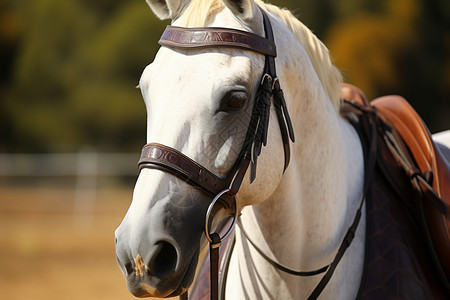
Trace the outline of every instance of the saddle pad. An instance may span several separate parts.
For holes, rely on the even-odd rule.
[[[427,252],[420,240],[404,206],[400,205],[398,193],[392,189],[380,170],[376,168],[366,203],[366,237],[364,270],[357,298],[363,300],[396,299],[415,300],[432,299],[436,300],[443,299],[448,299],[436,276]],[[200,268],[194,285],[190,292],[191,299],[199,300],[209,300],[209,256],[207,255]],[[234,236],[230,236],[220,248],[220,269],[221,287],[224,288],[228,267],[227,263],[232,251]],[[404,172],[400,169],[396,169],[392,175],[402,177],[398,173]],[[413,197],[413,195],[404,194],[405,197]],[[222,292],[220,299],[225,299]],[[409,184],[406,180],[404,184]]]
[[[416,112],[406,100],[399,96],[385,96],[372,101],[370,106],[375,107],[377,116],[386,124],[392,128],[398,142],[406,148],[406,152],[411,156],[408,160],[412,162],[413,168],[405,170],[407,175],[412,181],[405,186],[410,186],[415,176],[414,172],[418,172],[426,177],[439,198],[447,207],[447,211],[439,210],[433,200],[438,199],[421,183],[421,188],[425,193],[422,199],[416,202],[420,205],[415,214],[425,213],[426,230],[431,238],[433,247],[444,273],[442,276],[450,277],[450,209],[450,166],[441,150],[434,142],[427,127]],[[364,93],[354,86],[347,84],[342,84],[342,94],[344,98],[354,101],[366,107],[370,107]],[[390,165],[384,164],[385,176],[394,182],[393,186],[398,186],[397,178],[389,174]],[[391,155],[388,153],[384,153],[383,158]],[[393,165],[399,164],[397,160]]]
[[[364,270],[357,298],[363,300],[396,299],[414,300],[433,299],[448,299],[443,288],[433,269],[426,250],[420,240],[406,210],[399,202],[398,194],[392,189],[380,170],[376,168],[366,203],[366,237]],[[192,299],[201,300],[209,300],[209,256],[207,255],[200,268],[195,282],[190,294]],[[232,251],[234,235],[225,241],[220,250],[220,269],[221,287],[224,288],[226,275],[228,268],[227,262]],[[399,168],[394,173],[403,172]],[[405,193],[404,197],[414,197]],[[220,299],[224,299],[222,294]]]
[[[437,299],[448,299],[433,268],[428,253],[411,221],[405,208],[399,201],[399,197],[391,187],[378,167],[376,167],[366,201],[366,248],[364,269],[358,299],[370,300],[387,299],[406,299],[410,300]],[[402,170],[398,169],[391,171],[401,174]],[[403,196],[410,197],[415,197],[410,194]]]

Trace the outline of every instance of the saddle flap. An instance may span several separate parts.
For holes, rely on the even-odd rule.
[[[441,152],[432,139],[429,130],[416,112],[406,100],[399,96],[386,96],[374,100],[370,104],[377,109],[378,116],[382,118],[384,122],[391,125],[398,132],[410,151],[421,173],[427,177],[437,195],[446,202],[448,207],[450,204],[450,166]],[[450,233],[448,236],[450,240]]]
[[[411,163],[411,168],[404,168],[411,180],[414,180],[415,172],[420,173],[432,187],[429,188],[420,183],[422,190],[425,191],[423,204],[423,208],[427,225],[425,230],[429,231],[435,251],[447,277],[450,277],[450,235],[450,216],[449,209],[443,210],[437,209],[431,198],[437,199],[433,195],[429,195],[434,191],[440,199],[444,200],[443,206],[450,207],[450,166],[443,155],[435,144],[428,129],[417,113],[405,99],[399,96],[386,96],[371,101],[370,106],[374,107],[377,117],[381,119],[384,123],[391,127],[393,132],[393,139],[406,151],[408,163]],[[345,83],[342,87],[342,94],[345,99],[351,100],[360,104],[367,109],[370,109],[364,93],[356,87]]]
[[[441,199],[450,207],[450,166],[432,139],[428,129],[417,113],[405,99],[399,96],[386,96],[374,100],[371,103],[377,110],[379,116],[386,122],[391,124],[399,134],[409,149],[421,173],[429,178],[434,190]],[[424,201],[423,205],[424,207],[429,233],[431,236],[436,252],[448,278],[450,274],[450,258],[448,254],[450,251],[450,214],[448,209],[444,214],[437,210],[430,201]]]

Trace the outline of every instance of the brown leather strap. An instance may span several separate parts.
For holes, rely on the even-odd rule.
[[[283,142],[285,157],[284,172],[287,168],[290,160],[290,141],[295,142],[294,132],[283,94],[276,71],[275,57],[266,55],[263,76],[255,101],[252,117],[249,127],[247,139],[251,141],[252,145],[250,150],[251,154],[250,179],[250,184],[256,179],[256,173],[257,159],[261,152],[262,146],[267,144],[268,127],[270,110],[271,99],[272,97]],[[266,37],[270,41],[274,42],[274,36],[272,27],[269,18],[265,12],[261,10]]]
[[[221,244],[221,239],[218,233],[214,233],[211,235],[212,241],[210,244],[210,295],[210,299],[214,300],[218,300],[219,288],[219,248]]]
[[[370,106],[363,109],[363,106],[348,100],[344,100],[344,102],[347,106],[346,110],[351,112],[351,107],[360,111],[367,116],[358,120],[347,119],[355,128],[362,141],[366,141],[362,130],[367,130],[370,134],[369,140],[366,140],[368,144],[362,143],[364,155],[365,172],[362,197],[351,226],[349,227],[336,255],[325,274],[308,298],[308,300],[314,300],[318,298],[330,280],[340,261],[350,246],[356,234],[357,229],[362,216],[362,210],[370,187],[370,183],[372,179],[374,172],[377,159],[377,137],[376,132],[377,128],[376,121],[376,116],[373,109]],[[348,115],[343,116],[348,117]]]
[[[189,183],[198,187],[214,196],[229,187],[230,183],[226,180],[222,179],[209,171],[205,168],[177,150],[167,146],[156,143],[149,143],[143,147],[140,159],[138,165],[140,170],[146,168],[157,169],[168,172]],[[226,193],[222,198],[229,205],[228,209],[232,207],[234,200]]]
[[[277,54],[274,42],[261,36],[248,32],[235,29],[208,27],[185,28],[183,27],[167,26],[158,43],[162,46],[180,48],[192,48],[215,47],[226,47],[241,48],[257,52],[266,55],[276,57]]]

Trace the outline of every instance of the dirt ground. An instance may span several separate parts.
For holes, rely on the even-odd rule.
[[[97,191],[94,203],[77,204],[74,190],[66,189],[0,187],[0,290],[2,299],[22,300],[37,299],[87,300],[91,299],[100,300],[104,299],[115,300],[137,299],[128,292],[124,279],[116,263],[114,247],[114,231],[121,221],[131,200],[131,189],[106,189]]]

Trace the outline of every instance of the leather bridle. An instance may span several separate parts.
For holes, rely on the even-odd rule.
[[[271,100],[272,96],[281,132],[285,157],[284,171],[288,167],[290,156],[290,150],[289,143],[295,141],[293,129],[280,84],[276,74],[275,59],[277,54],[271,24],[265,13],[261,10],[264,17],[265,38],[255,34],[235,29],[210,27],[192,28],[187,28],[168,26],[162,35],[159,44],[166,47],[188,49],[218,47],[229,47],[250,50],[265,55],[265,64],[262,79],[256,95],[251,118],[244,143],[238,158],[228,175],[225,179],[220,178],[196,162],[177,150],[167,146],[155,143],[150,143],[144,146],[142,152],[139,163],[139,169],[149,168],[162,170],[168,172],[214,196],[226,189],[230,190],[221,197],[225,199],[228,209],[233,205],[232,199],[238,191],[248,168],[250,165],[250,184],[255,180],[257,160],[262,148],[267,142],[267,138]]]
[[[267,143],[267,137],[271,102],[274,105],[281,133],[285,157],[284,170],[288,167],[290,158],[290,141],[295,142],[293,128],[278,77],[276,73],[275,58],[277,54],[272,27],[269,18],[261,8],[263,17],[265,37],[235,29],[210,27],[188,28],[167,26],[159,42],[161,46],[172,48],[192,49],[216,47],[225,47],[238,48],[255,52],[265,56],[265,64],[261,80],[254,101],[252,113],[243,146],[237,160],[228,175],[223,179],[179,151],[171,147],[156,143],[150,143],[144,146],[139,162],[139,170],[147,168],[160,170],[171,174],[198,188],[213,198],[208,208],[205,220],[205,234],[210,244],[210,294],[212,300],[218,299],[219,290],[218,283],[219,248],[222,242],[232,231],[236,223],[238,214],[235,196],[240,188],[248,168],[250,168],[250,184],[255,180],[257,161],[262,149]],[[285,272],[300,276],[312,276],[322,273],[327,272],[309,299],[316,299],[329,280],[342,256],[352,241],[361,216],[362,200],[355,219],[349,229],[333,262],[329,265],[315,271],[307,272],[291,271],[276,264],[272,265]],[[234,211],[233,219],[229,228],[223,236],[210,232],[210,220],[213,209],[217,202],[221,203],[225,209]],[[179,297],[187,299],[187,292]]]
[[[284,170],[288,167],[290,156],[290,141],[295,142],[293,129],[279,80],[276,74],[275,58],[277,55],[272,26],[265,12],[261,10],[264,21],[264,28],[266,37],[235,29],[210,27],[190,28],[167,26],[159,42],[161,46],[172,48],[192,49],[216,47],[225,47],[238,48],[255,52],[265,56],[265,64],[260,86],[257,91],[249,124],[243,146],[237,160],[228,175],[223,179],[179,151],[170,147],[156,143],[150,143],[144,146],[139,162],[139,170],[146,168],[162,170],[176,176],[206,193],[214,198],[208,209],[205,221],[205,234],[210,244],[211,268],[211,299],[218,299],[218,250],[221,243],[232,231],[237,219],[237,210],[235,197],[240,188],[248,168],[250,167],[250,184],[256,179],[256,169],[258,156],[261,154],[262,146],[267,144],[267,139],[270,109],[272,98],[281,133],[285,157]],[[235,211],[232,225],[222,237],[217,233],[211,233],[209,227],[211,213],[214,207],[219,200],[225,208]],[[180,297],[187,299],[187,292]]]

